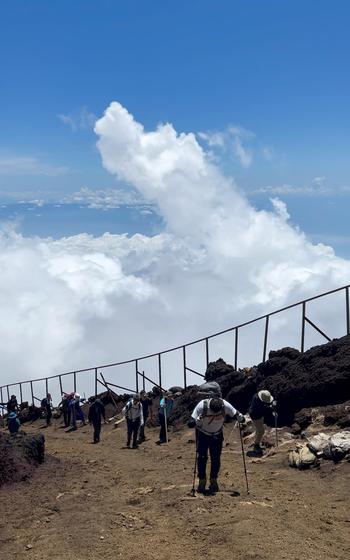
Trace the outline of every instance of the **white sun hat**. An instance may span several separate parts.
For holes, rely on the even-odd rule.
[[[271,394],[268,390],[262,390],[258,392],[258,396],[261,401],[267,404],[271,404],[273,400],[273,398]]]

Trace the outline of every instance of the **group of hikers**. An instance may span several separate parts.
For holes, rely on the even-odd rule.
[[[245,416],[235,408],[227,401],[222,398],[220,387],[216,382],[202,385],[203,389],[199,394],[206,395],[195,407],[187,424],[189,428],[195,428],[196,452],[196,465],[199,482],[198,481],[197,493],[215,493],[219,490],[218,481],[223,443],[223,428],[225,421],[229,418],[237,420],[240,431],[246,422]],[[145,433],[145,426],[148,418],[154,421],[153,402],[144,390],[137,394],[131,396],[122,410],[123,419],[126,423],[126,444],[127,448],[135,449],[146,440]],[[276,402],[268,390],[260,390],[252,397],[248,412],[255,430],[253,451],[248,451],[248,455],[259,456],[263,454],[262,440],[265,432],[265,418],[271,414],[277,419]],[[77,430],[77,419],[86,425],[85,417],[80,405],[83,400],[78,393],[65,393],[59,406],[62,410],[64,426],[70,430]],[[160,397],[158,411],[158,420],[160,429],[158,445],[169,442],[168,431],[169,420],[174,404],[173,394],[169,391],[164,391]],[[89,402],[88,421],[93,427],[93,443],[99,444],[102,422],[107,423],[104,403],[97,397],[90,397]],[[18,406],[16,397],[12,395],[6,406],[8,414],[8,428],[11,433],[17,433],[20,424],[17,416]],[[52,412],[52,397],[48,393],[41,403],[46,416],[47,425],[51,424]],[[206,471],[209,451],[211,463],[208,490]],[[204,389],[205,385],[212,385],[209,392]]]

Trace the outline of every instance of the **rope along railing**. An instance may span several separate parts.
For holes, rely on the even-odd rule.
[[[41,400],[34,393],[34,385],[40,382],[45,383],[45,391],[49,392],[52,380],[58,380],[60,393],[64,392],[63,380],[68,376],[73,377],[73,387],[69,389],[77,391],[77,375],[90,372],[94,375],[94,391],[97,396],[99,384],[111,392],[110,386],[131,393],[140,391],[140,379],[144,390],[146,381],[162,389],[162,356],[177,351],[182,351],[183,385],[187,388],[188,372],[204,379],[204,375],[189,366],[187,348],[203,342],[205,346],[205,360],[207,367],[210,361],[210,340],[230,332],[234,334],[233,345],[233,363],[236,370],[238,366],[239,340],[239,331],[244,327],[261,321],[265,321],[262,351],[262,361],[266,361],[269,331],[270,319],[273,316],[294,308],[301,307],[301,323],[300,350],[303,354],[305,347],[305,327],[307,323],[326,340],[330,342],[331,338],[306,315],[308,303],[339,292],[344,292],[345,296],[344,304],[345,308],[345,334],[350,335],[349,285],[325,292],[279,309],[272,312],[188,343],[155,353],[128,360],[101,365],[30,380],[7,384],[0,387],[0,398],[2,403],[10,397],[10,388],[18,387],[20,395],[20,401],[23,402],[23,387],[30,387],[30,397],[32,404]],[[134,364],[134,382],[132,387],[126,387],[106,380],[101,370],[123,365]],[[158,371],[157,380],[152,379],[139,371],[139,362],[156,357]]]

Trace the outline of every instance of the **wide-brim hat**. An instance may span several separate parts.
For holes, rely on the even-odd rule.
[[[271,404],[273,400],[273,398],[271,394],[268,390],[262,390],[258,392],[258,396],[261,401],[267,404]]]

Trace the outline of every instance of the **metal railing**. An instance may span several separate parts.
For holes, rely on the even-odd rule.
[[[178,350],[182,351],[183,384],[187,388],[187,376],[189,372],[199,377],[204,378],[203,374],[190,367],[186,350],[190,347],[199,343],[205,342],[205,361],[207,367],[210,361],[210,340],[230,332],[234,333],[233,348],[233,360],[234,368],[237,369],[238,365],[239,339],[239,329],[260,321],[265,321],[264,336],[262,352],[262,362],[266,361],[269,327],[271,317],[297,307],[301,307],[301,327],[300,350],[303,354],[305,347],[305,327],[307,323],[320,334],[325,340],[330,341],[330,337],[323,331],[306,315],[307,303],[341,291],[345,293],[345,316],[346,334],[350,335],[349,285],[325,292],[279,309],[267,314],[185,344],[155,353],[128,360],[101,365],[30,380],[7,384],[0,387],[0,397],[2,404],[5,397],[10,398],[10,387],[19,387],[21,403],[23,400],[23,386],[29,386],[32,405],[40,399],[34,393],[34,383],[45,382],[46,393],[50,392],[50,380],[58,379],[61,395],[63,391],[63,378],[67,376],[73,376],[73,384],[72,391],[77,392],[77,374],[93,372],[94,378],[94,393],[98,394],[99,385],[108,390],[120,389],[129,393],[140,392],[140,378],[144,390],[146,381],[162,389],[162,356]],[[132,388],[116,384],[106,380],[101,370],[113,367],[126,365],[134,363],[134,383]],[[157,380],[152,379],[145,375],[145,371],[139,372],[139,362],[150,358],[157,358],[157,367],[158,371]]]

